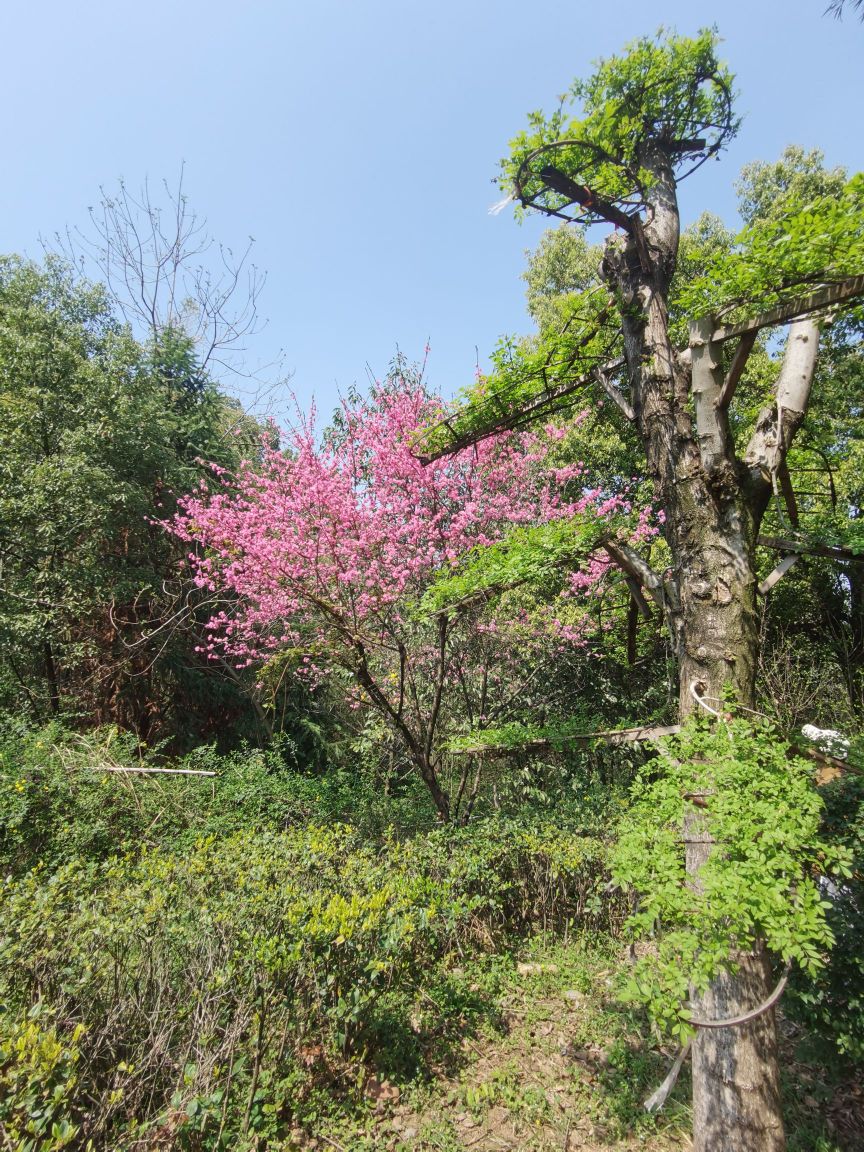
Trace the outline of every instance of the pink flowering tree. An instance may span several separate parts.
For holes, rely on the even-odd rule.
[[[333,429],[319,439],[312,417],[290,431],[284,451],[264,446],[262,458],[230,476],[214,470],[214,480],[184,502],[171,530],[190,544],[189,558],[198,584],[220,605],[209,621],[207,647],[214,658],[230,658],[237,666],[260,665],[289,653],[295,673],[314,682],[335,676],[345,680],[351,706],[376,710],[392,728],[428,788],[441,819],[451,819],[463,798],[465,776],[451,798],[441,781],[442,746],[457,720],[463,731],[503,718],[519,700],[521,675],[537,677],[538,661],[580,641],[578,618],[551,605],[515,603],[512,612],[488,613],[492,587],[435,600],[430,591],[464,566],[464,558],[492,550],[515,530],[609,517],[622,502],[583,488],[582,466],[547,467],[548,436],[503,434],[424,468],[412,450],[415,433],[439,415],[442,406],[415,381],[398,379],[379,389],[370,401],[345,404]],[[596,565],[576,583],[599,579],[604,565]]]

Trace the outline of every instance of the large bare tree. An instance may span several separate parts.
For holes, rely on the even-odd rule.
[[[146,179],[137,194],[121,179],[113,192],[101,187],[99,203],[89,209],[90,225],[56,236],[54,246],[72,266],[105,285],[113,303],[138,338],[158,349],[164,342],[172,342],[179,333],[191,342],[200,370],[217,376],[221,370],[239,371],[238,354],[246,352],[246,341],[260,331],[259,299],[266,277],[250,259],[254,241],[250,238],[239,252],[214,240],[203,220],[190,204],[184,186],[185,170],[182,166],[175,185],[165,180],[155,192]]]
[[[736,131],[731,75],[716,57],[716,34],[706,31],[697,37],[638,41],[621,57],[602,62],[593,76],[574,85],[570,95],[582,105],[581,117],[568,117],[565,101],[549,119],[536,113],[504,163],[504,186],[523,211],[537,211],[582,225],[610,225],[597,283],[578,294],[559,333],[531,346],[505,348],[481,395],[435,430],[424,448],[431,456],[474,441],[496,428],[516,426],[573,404],[575,394],[594,391],[611,399],[637,432],[657,505],[663,510],[669,565],[657,572],[636,549],[615,538],[604,543],[609,555],[660,608],[670,632],[679,670],[680,718],[731,691],[741,706],[753,708],[758,651],[757,548],[763,518],[773,495],[788,492],[787,455],[809,405],[824,314],[864,292],[860,179],[842,197],[785,220],[750,235],[673,304],[689,308],[690,325],[677,332],[670,318],[681,229],[678,193],[680,181],[719,153]],[[694,1147],[700,1152],[777,1152],[785,1147],[773,1010],[750,1013],[770,999],[773,980],[769,958],[757,938],[748,949],[733,951],[731,971],[720,972],[706,992],[692,995],[696,1018],[720,1021],[751,1017],[734,1026],[700,1029],[693,1042]],[[732,407],[759,331],[788,325],[785,347],[771,394],[750,426]],[[787,540],[787,554],[773,578],[778,579],[802,543]]]

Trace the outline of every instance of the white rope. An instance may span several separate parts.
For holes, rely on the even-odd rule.
[[[699,695],[697,691],[697,681],[690,682],[689,690],[692,697],[703,709],[716,718],[721,718],[721,713],[708,705],[705,701],[706,698]]]
[[[758,1018],[772,1008],[780,998],[786,986],[791,968],[791,961],[788,961],[778,984],[766,1000],[753,1010],[738,1016],[721,1020],[706,1020],[685,1016],[687,1023],[696,1028],[715,1029],[739,1026]],[[643,1108],[650,1113],[661,1110],[677,1081],[684,1060],[690,1051],[691,1043],[689,1039],[681,1048],[668,1074],[657,1090],[644,1101]]]
[[[491,216],[497,216],[511,203],[515,202],[515,195],[511,192],[508,196],[491,206],[488,210],[488,214]]]

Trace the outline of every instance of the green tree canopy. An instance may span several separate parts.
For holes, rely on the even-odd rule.
[[[191,603],[176,577],[177,550],[156,522],[173,509],[176,494],[189,490],[202,474],[202,459],[229,464],[252,447],[256,427],[234,403],[219,395],[197,364],[191,341],[181,332],[168,333],[152,350],[136,342],[114,315],[103,288],[75,279],[60,259],[49,258],[43,268],[11,256],[0,260],[0,581],[0,687],[7,706],[23,702],[33,713],[86,711],[92,718],[125,722],[146,732],[170,694],[155,700],[153,677],[176,661],[175,676],[199,663],[189,651],[181,658],[166,621],[173,615],[178,626],[191,614]]]

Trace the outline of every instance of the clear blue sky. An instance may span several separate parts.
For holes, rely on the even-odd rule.
[[[339,389],[365,381],[365,364],[381,375],[397,344],[412,358],[431,340],[430,381],[447,394],[471,379],[477,346],[482,364],[500,334],[527,330],[520,270],[543,225],[486,215],[500,194],[491,182],[506,146],[532,108],[547,107],[591,61],[664,24],[686,34],[716,21],[741,93],[742,133],[722,162],[707,166],[684,187],[684,214],[691,219],[704,207],[734,219],[733,181],[743,162],[776,158],[787,143],[822,147],[829,163],[864,169],[864,26],[850,13],[841,24],[821,14],[828,0],[738,0],[725,4],[672,0],[652,5],[550,0],[538,5],[501,0],[307,0],[151,0],[135,4],[116,0],[34,0],[5,6],[0,91],[5,174],[0,186],[0,250],[40,257],[39,237],[85,222],[101,185],[173,179],[185,161],[187,195],[217,238],[236,247],[255,237],[255,260],[269,275],[261,306],[269,324],[248,348],[250,366],[274,360],[282,348],[291,386],[304,406],[314,394],[328,413]]]

